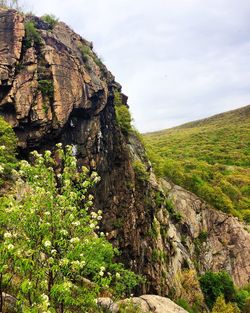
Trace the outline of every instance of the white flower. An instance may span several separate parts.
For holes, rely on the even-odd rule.
[[[6,148],[3,144],[1,147],[0,145],[0,150],[5,150]]]
[[[7,247],[8,250],[13,250],[14,249],[14,245],[13,244],[9,244]]]
[[[97,218],[97,220],[101,220],[102,218],[102,216],[100,214]]]
[[[56,147],[61,148],[62,148],[62,143],[58,143],[57,142]]]
[[[73,237],[75,238],[71,238],[70,241],[72,243],[77,243],[81,240],[77,237]]]
[[[53,264],[54,260],[53,256],[52,258],[51,256],[49,259],[48,257],[48,262],[49,264]]]
[[[103,276],[104,274],[103,270],[102,272],[101,270],[99,273],[100,276]]]
[[[46,149],[45,154],[46,157],[50,157],[51,155],[51,151],[47,150]]]
[[[71,289],[73,284],[71,282],[67,281],[63,283],[63,286],[65,290],[69,291]]]
[[[90,182],[88,181],[84,181],[82,185],[83,188],[87,188],[90,184]]]
[[[116,274],[116,278],[118,279],[122,276],[119,275],[121,274],[117,272]]]
[[[57,252],[57,250],[53,249],[51,250],[51,254],[56,254]]]
[[[66,236],[67,234],[68,236],[68,231],[64,229],[63,228],[60,232],[61,234]]]
[[[86,264],[86,262],[84,260],[80,262],[80,268],[83,268]]]
[[[4,168],[1,164],[0,167],[0,174],[4,172]]]
[[[100,269],[101,271],[105,271],[105,267],[103,266],[101,266]]]
[[[92,212],[91,211],[91,216],[93,219],[97,218],[98,215],[96,214],[98,213]]]
[[[46,294],[42,294],[41,299],[42,297],[43,302],[49,302],[49,298]]]
[[[48,212],[47,210],[44,214],[44,215],[49,216],[50,214],[49,210]]]
[[[64,266],[68,265],[69,261],[67,258],[64,258],[60,260],[59,263],[60,266]]]
[[[50,247],[51,246],[51,242],[48,240],[47,239],[44,243],[45,248],[46,247]]]
[[[13,235],[9,232],[5,232],[7,233],[4,233],[4,238],[11,238],[12,236]]]
[[[80,225],[80,221],[76,221],[71,223],[73,224],[71,225],[78,226]]]
[[[93,223],[91,223],[90,226],[90,228],[95,228],[95,224]]]

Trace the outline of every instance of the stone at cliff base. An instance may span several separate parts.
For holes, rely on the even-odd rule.
[[[123,306],[124,305],[133,306],[140,308],[140,312],[145,313],[181,313],[187,313],[187,311],[180,307],[172,301],[170,299],[163,297],[155,295],[143,295],[141,296],[123,300],[116,303],[115,303],[109,298],[99,298],[97,302],[100,306],[106,309],[108,309],[113,313],[118,313],[120,312],[119,307]]]

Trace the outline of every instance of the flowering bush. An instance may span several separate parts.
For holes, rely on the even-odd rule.
[[[11,170],[15,167],[16,161],[15,154],[16,156],[16,147],[17,141],[14,132],[9,124],[0,116],[0,187],[1,187],[6,179],[10,177]]]
[[[64,151],[58,143],[54,159],[51,155],[51,151],[46,151],[43,156],[36,151],[32,153],[33,165],[25,161],[20,161],[20,170],[13,173],[16,179],[16,184],[11,194],[1,198],[0,205],[0,239],[0,292],[11,290],[18,300],[17,305],[22,312],[51,312],[85,312],[95,307],[95,298],[101,293],[108,293],[118,296],[127,295],[138,283],[138,277],[133,273],[123,268],[121,264],[113,263],[114,256],[117,252],[99,231],[98,223],[102,217],[102,211],[94,212],[93,207],[93,196],[89,191],[100,179],[95,171],[90,174],[87,168],[82,167],[80,172],[77,168],[76,158],[72,155],[72,147],[68,145]],[[4,307],[2,302],[0,310]]]

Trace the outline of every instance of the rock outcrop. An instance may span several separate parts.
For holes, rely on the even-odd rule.
[[[83,39],[62,22],[58,22],[54,27],[34,16],[25,17],[13,10],[0,10],[0,113],[13,127],[18,137],[20,155],[25,158],[32,149],[52,149],[55,143],[72,144],[80,165],[85,164],[92,170],[96,170],[102,179],[95,191],[96,207],[103,210],[104,216],[102,227],[108,234],[108,239],[121,250],[121,259],[127,266],[146,277],[147,281],[138,292],[143,293],[153,293],[174,298],[181,295],[186,271],[190,270],[198,274],[210,269],[215,271],[225,269],[231,273],[236,284],[241,285],[249,282],[250,268],[250,245],[249,234],[237,219],[214,210],[194,195],[165,181],[159,183],[155,178],[141,142],[134,133],[127,135],[122,132],[116,120],[114,100],[114,93],[122,88],[95,53],[91,43]],[[142,178],[135,165],[135,161],[140,161],[150,179]],[[169,208],[166,204],[167,198],[172,199],[173,207]],[[28,26],[33,28],[33,33],[29,34]],[[126,97],[122,96],[123,101],[126,106]]]
[[[141,296],[123,300],[118,302],[114,302],[109,298],[99,298],[98,301],[99,306],[109,310],[113,313],[117,313],[120,312],[119,308],[123,306],[131,308],[139,309],[139,312],[144,313],[187,313],[187,311],[177,305],[172,301],[170,299],[166,298],[156,295],[143,295]]]

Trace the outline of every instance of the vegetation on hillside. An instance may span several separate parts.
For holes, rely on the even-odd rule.
[[[240,313],[238,312],[249,313],[250,297],[250,285],[240,288],[236,288],[230,275],[226,271],[218,272],[207,271],[198,280],[194,270],[187,270],[180,274],[180,280],[182,288],[181,291],[181,298],[176,299],[176,303],[185,309],[190,313],[196,313],[205,312],[204,303],[211,313]]]
[[[122,264],[115,263],[114,259],[118,252],[106,239],[104,234],[99,230],[99,222],[102,217],[102,212],[93,210],[93,197],[89,190],[100,180],[96,172],[89,173],[85,166],[78,172],[76,159],[72,154],[72,146],[67,146],[65,151],[59,143],[53,157],[51,151],[45,151],[44,156],[35,151],[31,156],[32,162],[23,161],[15,162],[14,154],[16,141],[13,131],[7,123],[0,119],[0,140],[1,146],[0,153],[2,173],[8,169],[9,177],[3,177],[4,181],[12,176],[12,188],[6,193],[0,197],[0,295],[4,292],[12,295],[17,299],[16,306],[18,312],[45,312],[49,313],[62,312],[99,312],[95,300],[100,295],[111,295],[116,298],[129,296],[141,278],[130,271],[125,269]],[[6,313],[10,309],[6,307],[3,296],[0,300],[0,311]],[[16,164],[16,169],[11,165]]]
[[[177,184],[195,193],[216,208],[224,212],[232,214],[250,223],[250,106],[222,114],[203,120],[182,125],[182,126],[159,132],[144,134],[144,140],[148,154],[156,173],[160,176],[168,178]]]
[[[11,171],[15,168],[16,164],[16,151],[17,141],[14,132],[9,124],[0,116],[0,187],[2,187],[8,180],[11,176]]]
[[[132,118],[130,112],[128,108],[125,104],[122,103],[122,99],[121,95],[117,90],[114,94],[114,100],[116,119],[117,123],[121,130],[125,135],[128,135],[132,130],[132,124],[131,126]]]

